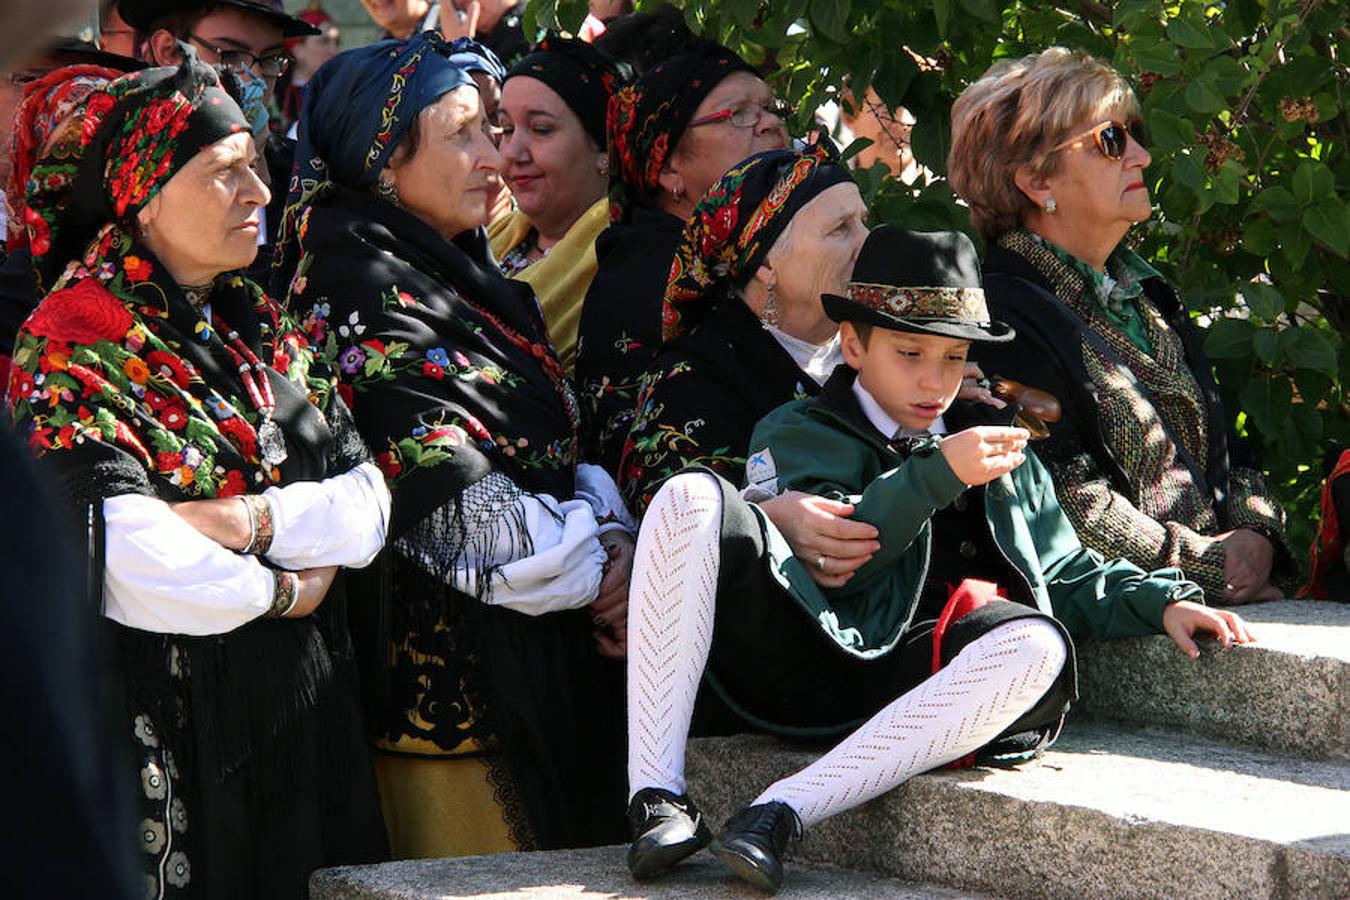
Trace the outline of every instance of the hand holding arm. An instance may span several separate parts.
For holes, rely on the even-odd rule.
[[[876,527],[870,524],[850,519],[854,512],[853,505],[797,491],[788,491],[757,504],[783,535],[797,556],[804,561],[812,577],[820,586],[828,588],[840,587],[881,548]],[[822,559],[825,563],[823,568],[818,564]]]

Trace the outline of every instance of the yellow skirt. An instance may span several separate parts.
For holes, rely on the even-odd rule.
[[[377,743],[373,754],[392,859],[454,857],[519,850],[489,776],[491,767],[481,757],[449,756],[409,753],[412,745],[430,746],[428,742],[412,739],[393,744]]]

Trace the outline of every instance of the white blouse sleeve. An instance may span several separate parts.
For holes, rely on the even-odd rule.
[[[596,598],[603,576],[607,555],[599,540],[600,529],[591,504],[583,499],[560,501],[548,495],[520,493],[505,476],[494,473],[466,490],[457,501],[469,510],[486,507],[477,496],[506,491],[510,497],[504,507],[482,514],[486,523],[475,529],[472,514],[466,514],[463,548],[450,559],[436,559],[439,553],[452,553],[451,542],[434,536],[455,534],[456,504],[442,506],[394,545],[398,552],[434,576],[485,603],[503,606],[532,616],[585,606]]]
[[[103,504],[106,537],[105,614],[117,623],[145,631],[194,635],[226,633],[266,613],[272,604],[275,587],[274,574],[254,558],[227,550],[192,527],[161,500],[137,494],[126,494],[106,499]]]
[[[591,464],[578,464],[576,476],[576,489],[578,498],[586,501],[592,509],[602,534],[612,530],[622,530],[631,535],[637,535],[638,523],[627,508],[613,478],[602,467]]]
[[[271,487],[262,493],[273,510],[274,536],[266,557],[281,567],[294,570],[333,565],[360,568],[370,564],[384,544],[389,517],[390,496],[382,474],[373,463],[364,463],[343,474],[315,482],[299,482],[283,487]]]

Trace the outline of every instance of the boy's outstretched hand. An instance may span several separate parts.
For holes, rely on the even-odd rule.
[[[1225,649],[1236,643],[1248,643],[1256,640],[1241,617],[1227,610],[1211,608],[1189,601],[1180,601],[1167,606],[1163,615],[1163,626],[1168,635],[1185,654],[1195,660],[1201,653],[1193,638],[1197,633],[1213,636]]]
[[[1029,432],[1024,428],[992,426],[975,426],[943,438],[940,447],[942,454],[958,479],[970,486],[982,485],[1017,468],[1025,459],[1023,452],[1029,438]]]

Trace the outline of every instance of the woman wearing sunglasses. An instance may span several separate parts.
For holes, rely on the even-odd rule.
[[[1058,497],[1084,543],[1109,557],[1124,556],[1147,570],[1176,565],[1203,586],[1210,603],[1242,603],[1281,597],[1271,579],[1293,571],[1293,558],[1284,537],[1283,516],[1247,446],[1235,436],[1232,417],[1223,410],[1200,339],[1174,289],[1122,241],[1133,226],[1152,215],[1145,169],[1152,160],[1141,138],[1138,101],[1117,71],[1081,52],[1053,47],[1039,54],[997,63],[963,93],[952,109],[953,141],[948,173],[954,191],[969,203],[972,222],[988,244],[984,274],[990,313],[1014,326],[1019,338],[1008,346],[982,348],[982,368],[1047,390],[1063,401],[1063,419],[1036,448],[1053,475]]]

